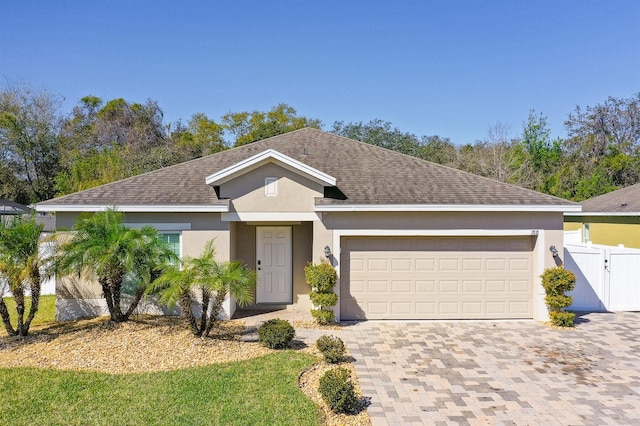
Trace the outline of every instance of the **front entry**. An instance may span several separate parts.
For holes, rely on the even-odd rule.
[[[256,240],[256,268],[257,276],[256,303],[266,303],[287,304],[292,303],[292,232],[291,227],[286,226],[270,227],[264,227],[258,226]]]

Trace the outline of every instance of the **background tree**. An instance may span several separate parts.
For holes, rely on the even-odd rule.
[[[286,104],[281,103],[267,112],[261,112],[257,111],[249,112],[230,113],[226,114],[222,117],[222,124],[225,130],[234,136],[233,146],[239,146],[282,134],[295,130],[307,127],[311,127],[320,129],[322,124],[320,120],[297,115],[297,111],[292,107]]]
[[[60,119],[59,114],[60,97],[44,90],[36,90],[25,84],[16,84],[8,83],[0,92],[0,155],[1,173],[6,175],[10,174],[14,177],[5,181],[3,186],[13,181],[14,188],[6,188],[2,191],[25,203],[41,201],[53,197],[55,193],[55,177],[58,171],[60,151],[59,134]]]
[[[63,138],[65,149],[62,156],[62,169],[56,178],[58,193],[60,195],[86,189],[191,159],[190,154],[180,155],[181,148],[167,134],[167,128],[163,123],[163,113],[156,101],[149,100],[144,104],[128,102],[121,98],[114,99],[104,103],[100,98],[93,96],[85,96],[74,109],[72,113],[65,121],[63,129]]]
[[[359,122],[354,122],[346,123],[342,121],[338,121],[334,122],[331,132],[345,137],[361,141],[366,143],[417,157],[419,156],[420,144],[418,137],[414,134],[402,131],[388,122],[378,119],[374,119],[367,123]]]
[[[176,260],[175,255],[169,246],[160,240],[158,232],[154,228],[146,226],[139,229],[128,229],[123,222],[124,215],[113,208],[93,214],[84,214],[73,228],[73,235],[61,244],[57,268],[61,274],[71,274],[84,275],[86,279],[96,275],[101,286],[112,321],[119,322],[127,321],[138,305],[148,287],[158,276],[167,263]],[[130,304],[123,310],[123,292],[130,297]]]
[[[449,138],[445,138],[435,135],[431,136],[422,136],[420,146],[417,151],[417,156],[425,160],[452,167],[456,167],[458,164],[458,152],[456,146],[451,142]]]
[[[0,220],[0,281],[5,281],[13,295],[16,305],[17,320],[15,329],[12,325],[8,309],[2,297],[0,297],[0,315],[8,335],[27,336],[32,321],[38,310],[42,280],[50,274],[50,257],[48,251],[40,251],[40,237],[43,225],[37,224],[34,216],[16,216],[9,220]],[[26,307],[26,295],[29,291],[31,298],[31,305],[25,319]]]
[[[536,115],[535,111],[531,110],[526,123],[523,128],[522,138],[518,147],[521,161],[517,175],[517,182],[520,186],[547,193],[553,193],[557,178],[555,175],[562,159],[562,140],[558,139],[552,140],[546,117],[542,114]]]
[[[222,151],[227,148],[224,138],[224,127],[212,120],[202,113],[193,114],[186,129],[181,134],[178,143],[180,148],[189,159],[197,158]]]
[[[640,181],[640,93],[630,98],[620,99],[610,97],[603,103],[592,107],[588,106],[584,109],[577,107],[569,116],[565,123],[569,136],[564,145],[568,158],[563,170],[563,195],[568,198],[579,200],[596,196]]]

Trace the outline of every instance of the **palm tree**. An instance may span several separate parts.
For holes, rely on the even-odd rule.
[[[40,237],[43,225],[37,224],[34,216],[16,216],[12,220],[6,221],[0,220],[0,281],[4,281],[13,295],[16,304],[17,322],[15,330],[10,321],[10,314],[0,291],[0,315],[8,335],[28,336],[30,325],[39,307],[39,302],[42,280],[49,276],[50,266],[49,257],[46,252],[40,250]],[[27,290],[31,295],[31,304],[26,320],[24,316],[26,308],[25,302]]]
[[[123,214],[111,208],[91,215],[83,215],[73,228],[74,232],[70,239],[61,245],[58,267],[60,272],[66,274],[76,272],[79,276],[83,273],[92,273],[96,275],[101,286],[112,321],[119,322],[127,321],[138,305],[150,283],[158,277],[163,266],[177,258],[170,247],[160,240],[158,231],[148,226],[137,229],[127,228],[123,222]],[[121,305],[123,291],[130,289],[132,301],[124,313]]]
[[[232,295],[241,306],[251,302],[253,297],[253,290],[256,280],[255,272],[249,269],[240,262],[220,262],[215,259],[215,249],[212,240],[207,243],[201,255],[196,258],[186,258],[183,263],[183,268],[171,267],[157,280],[151,286],[148,291],[158,293],[160,297],[160,302],[172,307],[179,304],[195,336],[208,337],[222,309],[222,305],[228,294]],[[201,308],[200,320],[198,324],[191,308],[193,303],[199,303]]]

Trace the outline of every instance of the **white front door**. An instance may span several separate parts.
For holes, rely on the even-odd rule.
[[[256,248],[256,263],[257,278],[256,303],[292,303],[292,250],[291,227],[281,226],[279,227],[257,227]]]

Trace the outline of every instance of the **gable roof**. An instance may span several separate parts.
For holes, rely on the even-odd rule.
[[[640,183],[614,191],[581,202],[583,214],[594,213],[600,215],[614,215],[625,216],[627,215],[636,216],[640,215]]]
[[[489,179],[368,144],[311,128],[305,128],[197,159],[76,193],[39,203],[37,207],[40,211],[95,210],[114,205],[123,211],[226,211],[228,200],[219,200],[212,185],[206,184],[205,180],[269,150],[308,167],[335,180],[335,185],[347,199],[320,198],[315,200],[317,210],[443,210],[516,210],[579,211],[580,205],[566,200]]]
[[[208,184],[219,185],[234,178],[257,168],[269,162],[273,162],[287,169],[295,172],[326,186],[335,186],[336,182],[335,178],[292,158],[282,154],[273,149],[269,149],[263,152],[246,159],[236,164],[219,171],[207,177],[204,181]]]

